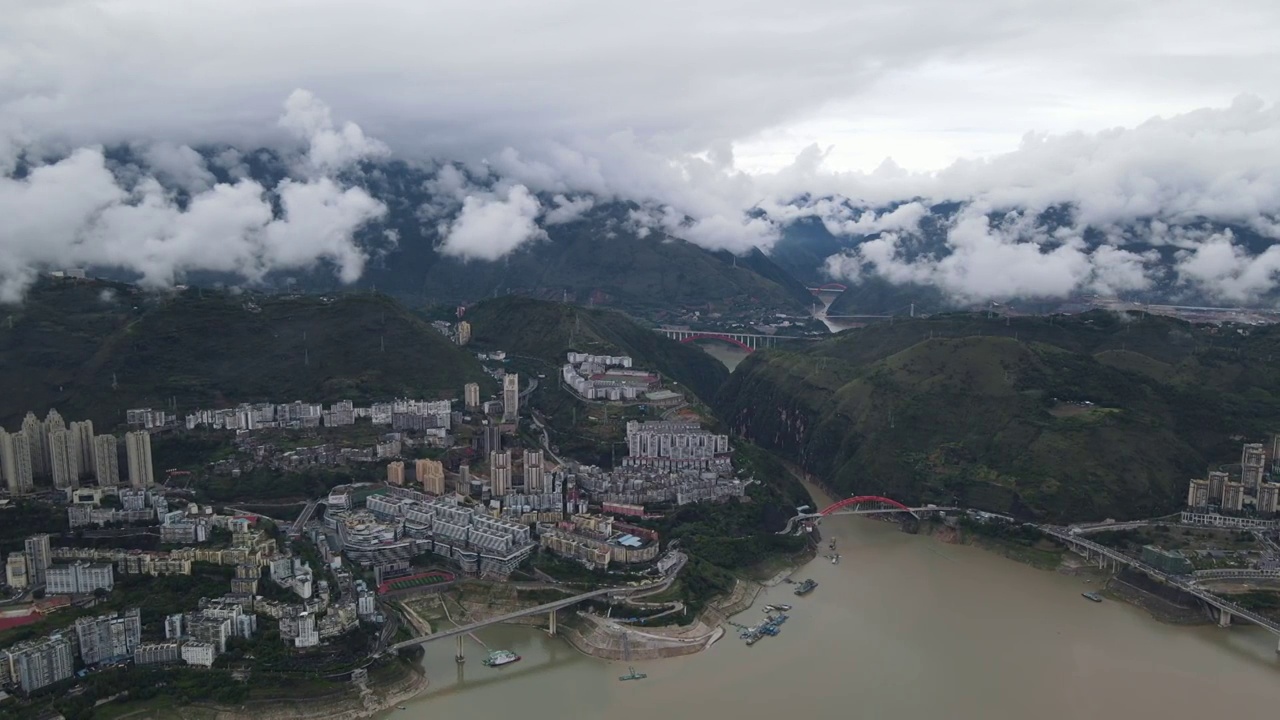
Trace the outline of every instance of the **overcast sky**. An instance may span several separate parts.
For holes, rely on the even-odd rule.
[[[711,247],[769,247],[777,225],[754,223],[742,211],[808,190],[875,202],[914,197],[983,199],[991,204],[1076,202],[1092,222],[1119,222],[1143,215],[1199,213],[1273,225],[1279,206],[1280,3],[1273,0],[1074,0],[899,0],[872,4],[839,0],[653,0],[643,3],[565,0],[362,0],[0,0],[0,170],[9,171],[18,152],[57,158],[74,149],[122,141],[158,145],[152,156],[189,181],[202,181],[182,146],[213,141],[251,144],[303,143],[308,149],[307,172],[294,180],[315,185],[355,158],[391,154],[487,162],[506,183],[488,193],[461,187],[454,216],[440,221],[461,256],[493,257],[541,235],[548,211],[529,192],[560,191],[571,204],[587,193],[655,204],[641,222],[673,228],[686,215],[698,221],[683,233]],[[0,289],[21,267],[84,256],[84,239],[107,231],[87,220],[59,227],[80,241],[54,257],[46,249],[0,263]],[[0,178],[0,207],[40,190],[54,208],[80,180],[62,179],[63,194]],[[22,236],[0,228],[0,246],[49,239],[49,229],[33,216]],[[275,264],[254,239],[239,262],[251,276]],[[380,211],[350,196],[349,230]],[[119,195],[101,187],[98,203],[137,204],[137,189]],[[351,257],[336,238],[316,255]],[[165,259],[150,270],[158,278],[179,267]],[[511,234],[485,245],[506,218]],[[78,167],[100,183],[89,156]],[[284,255],[305,265],[306,253]]]
[[[825,163],[833,169],[872,169],[888,156],[909,170],[937,170],[957,159],[1014,150],[1023,134],[1132,126],[1150,117],[1227,104],[1240,93],[1270,98],[1280,86],[1280,4],[1263,0],[1078,0],[1068,3],[1019,0],[907,0],[873,3],[832,0],[719,0],[631,3],[567,0],[432,1],[148,0],[5,0],[0,28],[0,112],[32,134],[65,134],[78,143],[158,137],[186,142],[235,136],[260,138],[274,123],[281,100],[297,87],[307,88],[397,150],[424,149],[453,155],[626,131],[680,151],[699,152],[717,143],[733,143],[743,169],[777,169],[811,143],[836,146]]]

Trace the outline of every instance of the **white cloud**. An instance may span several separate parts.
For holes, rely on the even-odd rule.
[[[1273,245],[1258,255],[1250,254],[1247,250],[1235,244],[1233,234],[1229,232],[1214,235],[1193,249],[1180,251],[1176,270],[1182,282],[1206,293],[1211,297],[1234,303],[1249,303],[1274,290],[1280,282],[1280,245]]]
[[[170,143],[160,142],[149,144],[142,148],[141,154],[148,170],[166,185],[179,187],[190,192],[200,192],[208,189],[215,183],[215,178],[206,166],[203,157],[193,149],[184,145],[180,146]]]
[[[580,197],[568,198],[560,193],[553,197],[554,207],[546,212],[543,221],[545,225],[554,225],[570,223],[579,219],[594,206],[595,202],[591,197]]]
[[[381,141],[367,137],[359,126],[350,121],[336,127],[331,116],[331,109],[308,90],[297,89],[290,94],[285,103],[285,112],[278,124],[309,144],[307,159],[313,169],[323,172],[333,172],[365,158],[383,157],[389,154],[389,148]]]
[[[213,184],[213,177],[191,148],[159,144],[144,148],[142,154],[157,176],[192,193],[186,205],[181,207],[156,177],[132,171],[122,180],[112,173],[100,148],[80,148],[59,161],[35,166],[24,178],[0,177],[0,216],[7,218],[0,232],[0,301],[17,301],[40,270],[72,266],[110,267],[138,274],[143,285],[168,286],[190,271],[232,272],[250,282],[258,282],[270,271],[311,268],[321,261],[333,262],[342,282],[354,282],[364,269],[365,255],[352,238],[361,226],[384,215],[385,207],[360,188],[342,188],[331,178],[319,177],[305,181],[285,180],[275,190],[282,212],[276,217],[266,188],[248,179],[229,184]],[[238,157],[222,155],[224,160],[238,166]]]
[[[528,242],[546,237],[545,232],[535,223],[542,208],[538,200],[522,185],[514,185],[502,195],[469,195],[463,202],[461,212],[453,222],[441,226],[440,230],[443,240],[439,249],[444,254],[470,260],[496,260]]]
[[[975,207],[962,211],[946,234],[947,253],[909,257],[902,246],[903,237],[891,231],[827,259],[824,269],[829,276],[857,283],[873,275],[895,284],[914,284],[935,286],[962,303],[978,303],[1015,298],[1059,298],[1082,291],[1110,294],[1148,289],[1152,281],[1150,265],[1157,259],[1151,254],[1141,254],[1106,245],[1091,249],[1069,231],[1051,236],[1035,226],[1030,216],[1017,215],[1005,218],[1006,222],[993,228],[985,212]]]

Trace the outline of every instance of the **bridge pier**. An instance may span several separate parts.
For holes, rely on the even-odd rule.
[[[465,662],[464,647],[464,636],[460,634],[456,637],[457,643],[456,654],[455,658],[456,662],[460,664]]]
[[[1232,619],[1232,612],[1225,610],[1220,610],[1219,613],[1218,626],[1223,628],[1230,627]]]
[[[557,619],[555,610],[551,610],[549,613],[549,635],[553,637],[557,636]]]

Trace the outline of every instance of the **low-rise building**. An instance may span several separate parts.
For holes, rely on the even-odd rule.
[[[618,522],[605,515],[577,514],[570,521],[539,527],[540,544],[544,549],[577,561],[591,569],[604,569],[612,562],[627,564],[649,562],[657,558],[659,548],[658,535],[654,531]]]
[[[11,588],[20,590],[26,588],[29,584],[27,572],[27,568],[25,555],[20,552],[12,552],[7,556],[5,578],[6,584]]]
[[[180,643],[174,640],[164,642],[142,643],[135,648],[133,657],[135,664],[140,666],[147,665],[176,663],[183,660]]]

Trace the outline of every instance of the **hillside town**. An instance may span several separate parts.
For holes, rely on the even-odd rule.
[[[752,479],[735,476],[727,435],[715,435],[688,421],[632,420],[625,424],[627,454],[611,470],[559,459],[549,448],[521,445],[522,389],[518,373],[500,371],[500,396],[485,401],[476,382],[463,386],[460,401],[398,398],[374,403],[257,402],[185,412],[139,408],[126,410],[123,448],[114,434],[95,434],[90,421],[64,422],[55,409],[42,420],[29,412],[17,432],[0,431],[0,468],[5,486],[0,515],[34,503],[64,515],[67,532],[33,534],[5,558],[6,601],[0,608],[0,630],[47,628],[0,649],[0,686],[26,696],[120,662],[140,666],[243,664],[246,650],[275,642],[300,659],[348,645],[352,636],[368,636],[374,643],[348,661],[381,653],[398,620],[386,598],[412,587],[470,577],[504,581],[542,552],[591,570],[650,566],[660,558],[661,537],[641,522],[684,504],[741,498]],[[311,500],[298,518],[286,523],[223,503],[196,503],[185,472],[158,472],[152,459],[152,439],[207,432],[231,433],[234,455],[208,463],[210,477],[292,472],[311,467],[381,467],[386,476],[340,485]],[[565,384],[583,399],[669,401],[653,373],[631,370],[631,358],[569,354]],[[183,578],[211,591],[159,617],[129,601],[163,578]],[[289,433],[356,432],[292,447]]]

